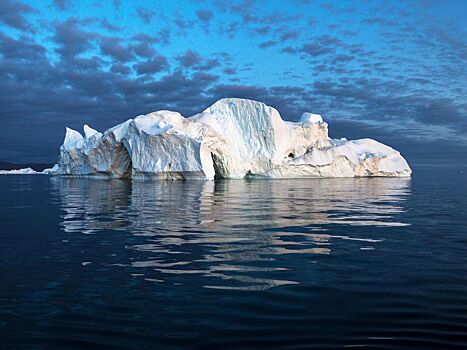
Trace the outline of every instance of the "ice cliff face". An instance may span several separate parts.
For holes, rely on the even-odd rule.
[[[397,151],[374,140],[366,139],[351,141],[329,139],[327,125],[318,114],[304,113],[297,123],[283,121],[277,110],[262,103],[250,100],[232,99],[221,99],[203,112],[188,118],[172,111],[160,111],[136,117],[101,133],[85,125],[83,137],[79,132],[67,128],[58,163],[51,171],[56,175],[100,175],[121,178],[152,176],[169,179],[197,178],[201,179],[228,178],[242,178],[251,176],[274,177],[342,177],[365,176],[410,176],[411,170],[404,158]]]

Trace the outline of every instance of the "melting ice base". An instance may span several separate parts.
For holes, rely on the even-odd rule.
[[[277,110],[263,103],[251,100],[230,98],[219,100],[203,112],[187,118],[176,112],[160,111],[130,119],[101,133],[85,125],[83,137],[78,131],[67,128],[58,163],[50,173],[56,175],[99,175],[117,178],[155,176],[171,179],[197,178],[211,180],[217,178],[269,177],[274,178],[315,177],[411,176],[411,168],[397,150],[371,139],[348,141],[344,139],[337,140],[328,138],[328,126],[319,115],[305,112],[297,123],[284,121]]]

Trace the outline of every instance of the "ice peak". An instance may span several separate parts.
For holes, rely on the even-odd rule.
[[[98,133],[98,131],[90,127],[86,124],[83,126],[85,137],[86,139],[90,138],[94,135]]]
[[[66,133],[65,138],[63,144],[64,148],[67,149],[71,147],[77,147],[79,143],[83,141],[84,139],[82,135],[77,131],[70,128],[66,127]]]
[[[220,110],[224,110],[228,109],[237,108],[237,109],[248,106],[251,107],[260,107],[264,108],[268,106],[261,102],[253,100],[248,99],[236,98],[224,98],[217,101],[205,110],[204,112],[212,112]]]

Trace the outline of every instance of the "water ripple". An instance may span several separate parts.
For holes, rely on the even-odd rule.
[[[202,286],[209,288],[261,290],[288,284],[300,284],[301,280],[291,278],[296,267],[287,265],[282,256],[294,254],[306,259],[315,255],[331,254],[338,241],[355,241],[354,252],[374,250],[385,238],[375,233],[362,235],[353,229],[352,234],[340,235],[328,233],[334,227],[402,227],[410,225],[401,219],[400,214],[404,212],[404,202],[410,194],[410,180],[394,178],[255,181],[185,182],[105,180],[74,178],[51,178],[62,212],[61,225],[64,231],[71,234],[97,234],[110,230],[123,232],[130,235],[121,244],[132,253],[127,263],[120,261],[115,266],[138,268],[142,272],[131,276],[159,283],[173,283],[182,284],[187,281],[180,276],[200,275]]]
[[[425,170],[415,169],[413,179],[392,178],[200,182],[157,182],[10,176],[0,179],[0,213],[0,349],[206,349],[335,349],[364,347],[374,349],[466,349],[467,319],[467,177],[451,168],[430,168]]]

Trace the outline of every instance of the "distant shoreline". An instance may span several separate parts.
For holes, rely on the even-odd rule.
[[[18,164],[6,162],[1,162],[0,160],[0,170],[12,170],[21,169],[29,167],[39,172],[52,167],[55,163],[26,163]]]

